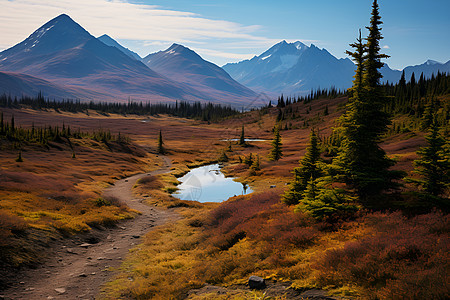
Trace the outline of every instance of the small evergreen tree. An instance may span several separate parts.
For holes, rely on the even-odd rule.
[[[11,118],[11,121],[10,130],[12,134],[15,132],[15,123],[14,114]]]
[[[243,145],[247,144],[245,142],[245,135],[244,126],[242,126],[241,134],[240,137],[239,141],[239,145]]]
[[[305,155],[300,162],[300,166],[293,169],[294,177],[290,184],[289,183],[289,188],[283,196],[282,199],[283,202],[289,205],[296,204],[300,202],[304,195],[303,194],[307,186],[309,180],[315,180],[324,175],[322,161],[320,155],[320,149],[319,140],[314,130],[311,130],[309,144],[306,150],[306,154]]]
[[[230,152],[234,151],[232,150],[232,146],[231,142],[230,142],[227,147],[227,151]]]
[[[276,127],[274,131],[274,138],[271,144],[272,145],[272,149],[269,155],[269,159],[274,161],[278,161],[282,156],[282,148],[281,137],[278,126]]]
[[[3,133],[4,131],[4,117],[3,112],[2,110],[0,117],[0,133]]]
[[[326,180],[323,177],[315,179],[311,178],[308,182],[305,190],[302,194],[302,199],[296,207],[296,211],[303,211],[318,220],[325,220],[331,223],[339,219],[351,216],[358,210],[357,206],[353,204],[355,199],[347,195],[343,189],[339,189],[331,188]]]
[[[252,153],[248,153],[250,154],[248,156],[244,156],[244,160],[243,162],[250,167],[253,163],[254,158]]]
[[[221,154],[218,159],[219,162],[228,162],[229,160],[228,155],[227,157],[226,151],[222,151]]]
[[[439,197],[447,194],[450,186],[450,154],[448,150],[449,145],[439,132],[439,127],[436,118],[436,114],[434,114],[434,118],[430,126],[429,133],[426,137],[427,145],[418,151],[420,158],[414,161],[416,167],[414,172],[421,176],[421,179],[410,179],[412,182],[421,187],[424,193],[429,196],[435,197]]]
[[[160,130],[157,142],[157,152],[160,154],[164,154],[165,152],[165,150],[163,146],[164,142],[163,143],[162,131]]]
[[[422,118],[421,124],[420,126],[422,130],[426,130],[430,128],[432,124],[435,126],[437,125],[432,123],[435,121],[437,109],[439,107],[439,103],[437,103],[437,101],[434,97],[426,104],[424,114]]]
[[[260,158],[258,154],[257,154],[253,161],[252,165],[250,167],[250,175],[254,176],[258,173],[256,172],[261,170],[260,163]]]
[[[18,156],[15,161],[18,162],[23,162],[22,153],[23,152],[19,151]]]

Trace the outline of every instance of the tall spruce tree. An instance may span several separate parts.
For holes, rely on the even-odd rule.
[[[378,10],[378,2],[374,0],[372,8],[372,15],[368,29],[370,33],[366,39],[367,43],[363,44],[361,37],[357,38],[357,42],[350,45],[356,50],[352,52],[347,52],[355,61],[357,68],[353,83],[353,87],[349,90],[350,96],[346,112],[340,119],[343,140],[339,155],[335,161],[345,182],[353,188],[362,203],[368,206],[377,206],[376,202],[382,192],[399,186],[393,180],[402,176],[401,172],[388,171],[394,162],[387,157],[385,151],[380,148],[379,144],[390,123],[389,116],[384,110],[385,100],[380,82],[382,76],[379,70],[383,65],[381,59],[389,56],[380,53],[380,41],[382,37],[380,30],[381,20]]]
[[[274,161],[278,161],[282,156],[282,147],[280,131],[278,127],[275,127],[274,132],[274,138],[271,144],[272,146],[272,148],[269,154],[269,159]]]

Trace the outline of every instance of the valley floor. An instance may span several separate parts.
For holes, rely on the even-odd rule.
[[[1,224],[6,230],[0,232],[15,242],[10,245],[0,242],[0,248],[8,250],[6,258],[17,264],[28,265],[27,260],[35,267],[13,277],[11,287],[0,292],[4,299],[268,299],[355,299],[445,298],[449,291],[448,280],[448,214],[436,211],[416,216],[407,216],[398,211],[388,212],[362,212],[355,219],[340,223],[332,227],[281,203],[280,198],[292,176],[291,172],[305,152],[311,125],[318,128],[321,136],[329,136],[345,99],[326,99],[305,105],[299,103],[293,107],[295,117],[285,122],[286,129],[282,131],[283,158],[277,162],[267,160],[277,113],[276,108],[263,112],[250,112],[215,124],[165,116],[153,117],[101,115],[91,111],[89,115],[50,111],[4,110],[7,121],[14,114],[16,124],[25,128],[48,125],[57,126],[63,124],[86,131],[106,127],[114,134],[120,133],[130,139],[129,143],[73,138],[70,147],[66,141],[51,143],[46,147],[26,145],[22,148],[23,162],[16,162],[17,148],[5,141],[2,145],[0,195],[0,211],[10,222]],[[170,195],[176,189],[177,179],[191,168],[217,161],[225,153],[227,157],[224,172],[251,186],[255,192],[250,195],[233,197],[222,203],[202,203],[178,200]],[[390,135],[382,145],[390,157],[398,159],[397,168],[410,172],[418,148],[424,145],[423,133],[410,131]],[[21,243],[39,240],[44,237],[51,241],[42,244],[40,255],[33,257],[26,251],[14,254],[14,249],[21,249]],[[267,278],[268,289],[259,291],[250,290],[246,284],[250,274]],[[241,160],[251,154],[261,157],[261,170],[253,173]],[[239,138],[243,124],[247,138],[263,139],[243,146],[225,140]],[[156,139],[161,129],[167,156],[157,155]]]

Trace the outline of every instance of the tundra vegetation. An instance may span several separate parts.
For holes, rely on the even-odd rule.
[[[188,115],[180,115],[177,103],[169,109],[142,116],[133,111],[134,104],[84,107],[81,103],[58,103],[42,99],[18,99],[0,98],[2,108],[0,134],[1,159],[0,182],[0,258],[2,266],[19,266],[38,260],[38,252],[31,244],[58,234],[68,236],[95,226],[112,224],[135,213],[119,203],[101,197],[101,192],[118,178],[156,168],[161,164],[162,128],[164,133],[164,152],[172,161],[172,173],[141,178],[132,191],[146,200],[148,204],[175,210],[182,216],[180,220],[149,232],[139,246],[131,250],[115,278],[103,288],[102,297],[106,299],[184,299],[191,290],[208,284],[228,288],[223,295],[190,295],[191,299],[230,298],[263,298],[264,295],[248,291],[234,292],[235,287],[245,284],[250,275],[288,282],[293,289],[304,290],[315,288],[327,290],[330,294],[359,299],[446,299],[450,293],[448,281],[449,249],[450,75],[439,73],[427,79],[422,75],[416,80],[414,75],[407,81],[404,74],[398,84],[381,84],[378,69],[384,55],[380,53],[381,25],[377,2],[374,1],[367,39],[358,36],[350,55],[357,64],[353,87],[345,92],[322,89],[303,97],[279,96],[277,104],[241,113],[217,106]],[[177,179],[190,169],[217,160],[224,163],[223,172],[252,187],[254,194],[233,197],[222,203],[201,203],[176,199],[170,195],[178,183]],[[254,136],[274,142],[245,142]],[[231,136],[238,141],[230,143],[225,137]],[[83,108],[70,111],[71,104]]]

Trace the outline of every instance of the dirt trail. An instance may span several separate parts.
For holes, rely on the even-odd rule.
[[[133,246],[140,243],[140,238],[154,227],[177,219],[177,215],[173,212],[156,208],[142,203],[142,199],[136,199],[132,193],[132,188],[137,180],[148,175],[156,175],[169,172],[171,164],[167,157],[162,157],[164,164],[161,169],[148,173],[140,174],[120,180],[104,192],[105,196],[113,196],[126,203],[130,207],[143,213],[132,220],[121,222],[117,228],[101,229],[95,229],[88,234],[78,236],[72,240],[65,239],[56,242],[49,250],[51,254],[47,261],[36,269],[29,270],[20,275],[16,283],[10,288],[0,293],[0,299],[94,299],[99,292],[99,288],[110,279],[114,272],[109,271],[110,268],[117,268]]]

